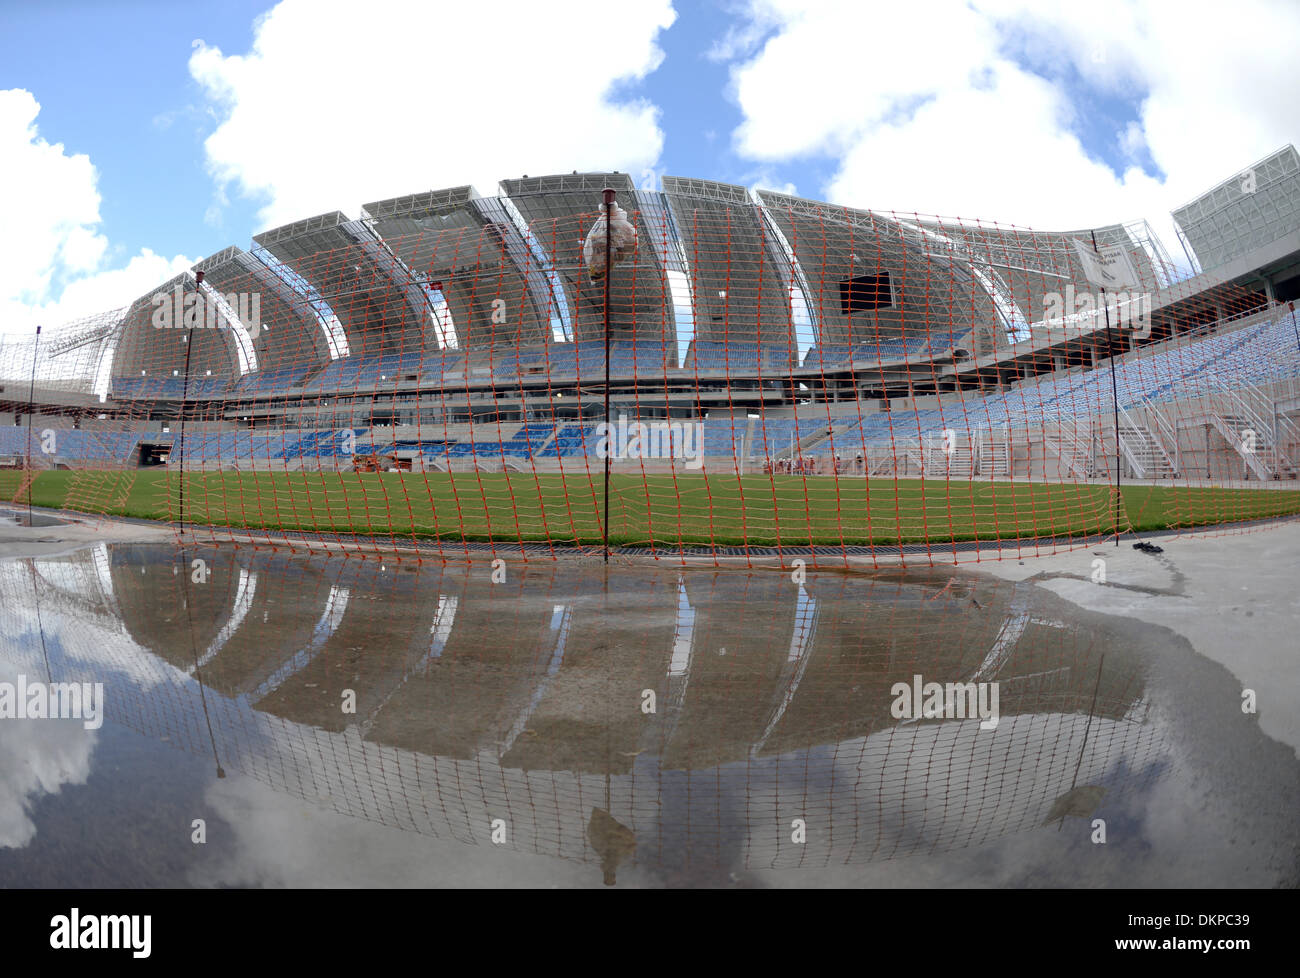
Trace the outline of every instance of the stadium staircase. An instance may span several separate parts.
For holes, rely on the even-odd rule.
[[[1060,425],[1055,433],[1044,431],[1044,444],[1048,451],[1055,455],[1078,479],[1091,479],[1096,473],[1095,458],[1093,449],[1091,429],[1086,434],[1081,434],[1077,429]]]
[[[975,473],[976,452],[971,445],[962,445],[958,444],[953,447],[952,451],[944,454],[946,458],[946,466],[939,470],[948,478],[971,478]],[[978,431],[972,439],[977,446],[980,439]],[[943,465],[942,458],[939,465]]]
[[[1178,467],[1161,440],[1150,428],[1134,419],[1122,405],[1119,410],[1119,438],[1121,449],[1135,476],[1140,479],[1161,479],[1177,477]]]
[[[892,451],[886,451],[882,453],[872,453],[869,450],[867,472],[868,476],[881,476],[889,474],[897,475],[899,467],[897,458]]]
[[[813,433],[799,440],[795,449],[795,454],[800,455],[811,454],[818,446],[833,442],[833,422],[830,426],[819,421],[814,423],[817,427]]]
[[[980,439],[979,446],[979,473],[983,475],[1009,475],[1011,456],[1008,427],[1003,425],[999,437],[997,432],[990,430],[989,437]]]
[[[1224,387],[1220,392],[1220,400],[1226,406],[1221,410],[1208,412],[1201,420],[1211,425],[1243,459],[1249,469],[1259,480],[1296,479],[1298,472],[1297,466],[1282,450],[1277,441],[1275,425],[1294,440],[1300,439],[1300,434],[1293,422],[1275,413],[1273,401],[1256,391],[1235,390]]]
[[[817,419],[793,423],[796,438],[795,453],[800,455],[834,457],[838,452],[844,460],[861,453],[863,446],[859,430],[863,419],[859,416],[840,415],[832,417],[828,420]],[[800,433],[806,431],[812,431],[805,436]]]
[[[956,478],[970,478],[976,474],[976,460],[981,451],[982,433],[977,430],[969,433],[969,438],[963,445],[961,437],[964,432],[954,430],[952,447],[945,452],[942,433],[924,435],[919,453],[908,452],[919,464],[923,475],[929,477]]]

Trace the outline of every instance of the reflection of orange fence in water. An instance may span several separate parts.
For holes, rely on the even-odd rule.
[[[1114,532],[1241,523],[1300,511],[1300,330],[1293,309],[1246,283],[1176,269],[1144,223],[1060,234],[985,223],[856,210],[706,181],[667,178],[661,191],[638,190],[621,174],[577,174],[503,183],[506,196],[482,198],[465,187],[366,204],[363,221],[331,213],[258,235],[251,251],[231,246],[129,305],[51,335],[38,353],[34,416],[16,399],[5,406],[48,437],[29,459],[44,504],[206,525],[205,534],[357,534],[386,543],[419,542],[443,557],[481,554],[485,543],[531,559],[601,542],[607,517],[613,539],[657,555],[787,556],[790,548],[816,546],[821,559],[914,553],[965,559],[951,541],[979,541],[979,558],[1049,550]],[[609,277],[595,232],[607,183],[627,219]],[[0,356],[0,378],[31,373],[31,350],[11,343]],[[1125,269],[1123,286],[1101,290],[1090,277],[1095,254]],[[0,428],[0,454],[25,452],[23,427]],[[612,447],[599,428],[606,421],[634,434]],[[613,474],[608,509],[603,486],[607,462]]]
[[[608,576],[572,563],[512,568],[506,582],[493,584],[486,573],[201,547],[183,552],[104,546],[63,557],[0,563],[4,662],[34,676],[47,674],[33,612],[39,611],[53,681],[105,681],[108,718],[319,806],[410,831],[486,846],[498,818],[514,848],[592,862],[632,859],[670,871],[695,865],[816,866],[962,848],[1035,828],[1065,814],[1082,815],[1153,774],[1164,756],[1159,725],[1148,715],[1142,667],[1127,636],[1058,619],[1055,600],[1031,587],[941,575],[864,578],[814,574],[797,586],[785,575],[621,568]],[[980,729],[980,719],[897,719],[894,684],[916,678],[942,683],[996,683],[1000,694],[997,729]],[[194,584],[183,569],[205,560],[207,583]],[[355,692],[356,713],[339,708],[344,689]],[[806,842],[792,841],[794,819],[804,819]]]

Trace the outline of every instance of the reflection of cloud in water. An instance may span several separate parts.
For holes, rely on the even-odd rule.
[[[30,659],[33,631],[22,601],[36,587],[58,679],[118,677],[107,689],[107,717],[222,765],[232,776],[210,786],[210,801],[238,839],[239,852],[220,867],[213,882],[427,884],[423,861],[409,855],[430,837],[472,844],[463,867],[472,879],[482,861],[548,855],[598,863],[589,839],[592,810],[603,809],[636,833],[636,865],[619,869],[620,883],[659,867],[667,879],[704,865],[734,869],[864,863],[981,845],[1039,829],[1057,799],[1077,785],[1103,785],[1107,803],[1163,770],[1169,726],[1147,715],[1143,662],[1126,638],[1059,621],[1055,598],[1028,586],[942,575],[860,577],[814,574],[798,589],[784,576],[621,567],[604,598],[598,573],[585,566],[529,567],[501,586],[462,568],[389,571],[364,562],[207,550],[213,583],[185,591],[171,552],[115,548],[109,555],[29,562],[0,562],[0,628],[14,657]],[[976,721],[897,724],[889,715],[892,682],[918,673],[937,679],[1000,681],[1002,724],[984,732]],[[491,846],[489,825],[498,816],[509,821],[508,845]],[[357,690],[358,714],[340,713],[341,688]],[[313,849],[333,836],[348,842],[326,860]],[[659,712],[641,714],[641,690],[657,691]],[[807,844],[789,840],[793,818],[807,820]],[[411,843],[350,819],[409,833]]]
[[[23,560],[0,560],[0,633],[6,638],[5,661],[19,664],[30,675],[45,675],[40,649],[40,629],[44,630],[48,642],[58,645],[58,661],[87,681],[107,681],[114,672],[136,693],[145,693],[177,672],[171,665],[150,655],[132,638],[114,602],[106,571],[107,548],[102,546],[64,557]]]
[[[1106,786],[1129,780],[1129,764],[1159,757],[1161,737],[1157,726],[1078,715],[1045,714],[1004,717],[996,730],[982,731],[977,720],[910,725],[869,736],[847,771],[837,770],[831,781],[870,787],[877,809],[865,824],[835,819],[836,836],[848,828],[856,830],[850,853],[868,861],[911,852],[940,851],[977,845],[1014,831],[1039,827],[1050,815],[1057,800],[1079,785]],[[839,750],[850,758],[856,751],[847,742]]]
[[[222,855],[195,871],[187,882],[200,886],[325,887],[476,887],[541,888],[557,886],[600,886],[600,877],[584,864],[559,862],[548,856],[490,845],[466,846],[453,839],[435,839],[327,811],[291,797],[249,777],[235,776],[212,782],[205,795],[205,808],[209,813],[209,843]],[[635,882],[635,874],[621,870],[618,882]]]
[[[35,835],[36,827],[30,816],[33,804],[43,796],[57,793],[63,785],[84,784],[88,778],[91,758],[98,730],[86,730],[80,719],[63,720],[1,719],[0,727],[0,848],[18,848],[27,845]],[[0,681],[16,683],[20,671],[0,661]],[[39,675],[28,675],[34,681]]]

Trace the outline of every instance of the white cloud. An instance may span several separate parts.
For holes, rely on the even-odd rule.
[[[799,190],[796,184],[791,181],[783,180],[768,166],[762,166],[744,173],[735,178],[736,182],[748,187],[751,191],[761,190],[772,190],[792,196],[799,196]]]
[[[1201,0],[1168,7],[1143,0],[1110,0],[1080,5],[1044,5],[1023,0],[986,0],[881,7],[800,0],[752,0],[748,15],[755,23],[781,25],[759,50],[733,62],[732,81],[744,120],[734,135],[739,153],[767,164],[823,153],[839,163],[823,191],[838,204],[992,220],[1062,230],[1146,217],[1172,248],[1170,210],[1300,135],[1300,62],[1300,6],[1263,0],[1243,0],[1229,9]],[[1098,98],[1131,100],[1137,121],[1114,135],[1113,157],[1136,161],[1147,151],[1165,176],[1147,175],[1133,162],[1118,174],[1076,136],[1093,101]]]
[[[729,13],[736,18],[736,22],[730,25],[722,38],[715,40],[705,55],[709,60],[723,63],[742,57],[748,57],[762,42],[766,34],[780,26],[782,17],[767,3],[758,3],[731,2],[725,5]]]
[[[953,3],[943,18],[935,16],[928,6],[899,4],[888,8],[797,0],[754,0],[754,17],[762,23],[783,25],[753,57],[733,71],[736,94],[745,117],[737,133],[738,150],[758,159],[781,159],[817,151],[842,151],[885,120],[901,101],[966,88],[972,77],[971,53],[987,51],[995,44],[991,25],[960,3]]]
[[[1300,141],[1300,102],[1294,96],[1300,84],[1300,7],[1288,0],[1241,0],[1228,8],[1211,0],[1186,0],[1175,8],[1149,0],[1111,0],[1082,6],[1049,7],[1026,0],[980,0],[980,5],[1002,19],[1018,18],[1031,42],[1044,51],[1052,43],[1087,81],[1115,95],[1137,90],[1144,94],[1138,117],[1156,164],[1168,174],[1171,188],[1189,198],[1286,143]],[[1085,39],[1096,36],[1099,42],[1090,46]]]
[[[69,281],[56,300],[29,307],[19,313],[34,323],[58,325],[112,310],[126,305],[193,265],[196,260],[185,256],[175,256],[169,259],[146,248],[129,260],[125,266],[105,270]]]
[[[1124,130],[1118,134],[1119,147],[1127,159],[1136,159],[1146,149],[1145,134],[1140,124],[1135,120],[1130,120]]]
[[[146,249],[118,268],[109,267],[109,241],[101,232],[96,169],[85,154],[69,154],[61,143],[52,144],[39,134],[36,122],[40,107],[32,93],[21,89],[0,91],[0,171],[4,176],[0,197],[6,227],[22,231],[0,236],[0,333],[30,334],[37,324],[53,326],[129,302],[193,262],[183,256],[167,259]]]
[[[1142,216],[1131,211],[1137,199],[1157,187],[1156,181],[1133,167],[1118,179],[1105,164],[1089,158],[1076,136],[1067,130],[1069,107],[1057,87],[1002,60],[992,64],[988,87],[954,90],[924,104],[908,120],[876,126],[846,148],[828,193],[837,202],[972,218],[979,217],[1051,229],[1079,228]],[[1003,106],[1016,105],[1015,125],[992,124],[999,131],[990,134],[990,120],[997,120]],[[1023,156],[1015,148],[1019,141],[1015,133],[1033,133],[1033,152]],[[951,146],[972,146],[971,152],[952,152]]]
[[[657,163],[663,141],[655,106],[618,95],[616,86],[645,77],[663,61],[655,37],[676,18],[669,0],[650,0],[612,5],[591,0],[568,4],[561,15],[550,5],[487,0],[472,4],[415,5],[379,0],[360,5],[340,0],[285,0],[258,20],[250,53],[229,55],[198,40],[189,67],[222,120],[205,144],[209,168],[220,189],[265,202],[259,218],[269,227],[337,208],[353,216],[364,201],[469,182],[491,194],[500,178],[586,169],[618,169],[638,175]]]

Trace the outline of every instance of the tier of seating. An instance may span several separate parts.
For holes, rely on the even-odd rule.
[[[233,392],[239,394],[260,395],[284,392],[298,386],[307,372],[305,364],[271,370],[259,370],[248,373],[234,386]]]
[[[1157,403],[1219,393],[1226,387],[1243,387],[1300,376],[1300,343],[1291,314],[1247,328],[1187,343],[1176,343],[1159,352],[1116,364],[1114,383],[1118,403],[1126,409],[1147,401]],[[946,428],[962,431],[1008,426],[1019,427],[1091,417],[1110,411],[1112,400],[1110,364],[1066,375],[1030,381],[1010,390],[986,395],[967,394],[960,402],[929,409],[873,413],[852,421],[829,442],[821,444],[813,453],[839,450],[847,454],[848,448],[883,447],[898,439],[934,436]]]
[[[393,385],[416,376],[424,386],[457,386],[494,377],[508,380],[538,375],[564,380],[601,376],[605,369],[604,343],[600,339],[504,351],[429,350],[370,356],[344,356],[314,370],[309,363],[249,372],[232,385],[228,379],[208,376],[185,378],[175,375],[114,377],[111,391],[114,399],[146,399],[213,396],[228,391],[232,396],[273,395],[299,388],[314,392],[345,391]],[[738,341],[697,340],[692,343],[685,366],[688,371],[745,374],[784,371],[797,363],[797,353],[788,345]],[[818,346],[809,351],[802,366],[840,367],[852,360],[885,360],[945,353],[966,330],[867,344]],[[660,376],[678,369],[678,345],[673,341],[646,339],[614,341],[611,347],[610,374],[618,378]]]
[[[156,376],[145,375],[113,378],[110,385],[112,396],[117,399],[136,399],[201,397],[221,394],[231,383],[228,378],[202,376],[189,378],[188,384],[183,376],[162,375]]]
[[[84,463],[100,462],[124,464],[130,462],[142,436],[136,432],[59,428],[52,428],[38,419],[33,426],[30,439],[30,449],[34,457],[43,456],[53,461]],[[0,455],[26,455],[29,444],[27,426],[0,427]],[[45,436],[47,430],[54,436],[48,440]]]
[[[725,342],[704,340],[697,340],[693,345],[692,360],[687,363],[699,371],[716,370],[747,373],[762,371],[776,371],[788,369],[797,358],[789,345],[777,345],[730,341]]]
[[[441,458],[447,455],[448,442],[441,439],[399,439],[394,441],[378,442],[368,445],[358,445],[354,454],[362,456],[400,452],[418,452],[429,458]]]
[[[588,454],[595,455],[597,444],[595,425],[567,424],[557,429],[554,439],[545,446],[539,457],[551,457],[564,458]]]
[[[445,456],[450,459],[477,456],[493,457],[506,456],[526,459],[540,454],[545,443],[554,434],[555,428],[552,423],[530,423],[515,430],[513,434],[500,440],[482,441],[466,441],[445,445]],[[503,434],[508,429],[502,428]]]
[[[706,419],[703,423],[703,452],[706,457],[730,456],[739,454],[742,450],[748,427],[748,418],[728,418]]]
[[[226,461],[283,460],[302,458],[332,458],[355,453],[356,436],[363,434],[365,429],[296,430],[288,429],[265,432],[232,430],[219,432],[194,430],[185,432],[181,439],[172,435],[163,435],[154,440],[168,440],[179,444],[178,457],[185,462]],[[349,431],[353,436],[350,444],[347,437]]]
[[[838,453],[850,457],[856,452],[922,438],[948,428],[960,430],[1026,426],[1103,415],[1110,409],[1112,374],[1109,364],[1027,381],[1009,390],[982,394],[971,392],[942,406],[820,418],[709,418],[702,421],[704,456],[722,459],[743,452],[751,457]],[[1219,393],[1227,386],[1244,387],[1300,375],[1300,324],[1291,313],[1229,333],[1167,343],[1164,348],[1114,364],[1114,384],[1123,407]],[[530,423],[468,429],[470,437],[421,440],[408,445],[431,458],[461,459],[473,456],[552,459],[596,454],[595,426],[590,423]],[[195,432],[187,435],[181,450],[186,461],[281,460],[336,457],[353,451],[364,429]],[[129,462],[144,433],[57,429],[55,457],[72,462]],[[404,356],[336,360],[310,382],[321,389],[369,382],[429,363]],[[517,351],[514,369],[541,358],[552,369],[587,369],[590,357],[603,366],[603,345],[593,340],[540,351]],[[620,343],[613,362],[637,371],[669,362],[676,348],[660,343],[643,347]],[[240,381],[241,392],[295,382],[295,372],[287,368]],[[0,428],[0,455],[26,452],[26,428]],[[136,390],[177,387],[181,379],[140,377],[121,381]],[[729,359],[740,350],[759,364],[767,354],[756,345],[728,344],[723,353]],[[696,357],[717,355],[719,349],[701,342],[693,350]],[[459,355],[438,351],[440,369]],[[961,335],[954,333],[936,339],[948,344]],[[150,440],[169,440],[172,436],[152,434]]]
[[[308,390],[348,390],[385,384],[396,384],[401,377],[420,374],[423,358],[418,352],[363,357],[344,357],[330,362],[303,385]]]
[[[802,366],[806,368],[844,366],[851,362],[891,361],[921,356],[937,357],[946,354],[971,334],[969,328],[953,331],[928,332],[896,338],[855,344],[823,344],[810,349],[804,359]]]

